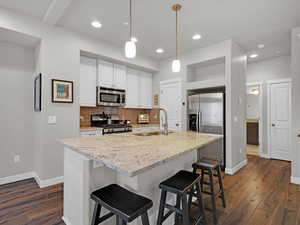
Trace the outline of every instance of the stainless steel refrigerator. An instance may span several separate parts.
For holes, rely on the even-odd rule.
[[[225,90],[224,86],[219,88],[209,89],[195,90],[188,92],[188,129],[193,131],[198,132],[214,135],[220,135],[221,139],[216,143],[207,147],[207,149],[200,150],[200,157],[206,157],[218,159],[222,161],[223,168],[225,168],[226,157],[225,144],[225,118]]]

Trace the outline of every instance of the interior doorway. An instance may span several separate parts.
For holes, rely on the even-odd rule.
[[[263,131],[262,133],[263,107],[263,92],[262,83],[249,83],[248,82],[246,91],[247,97],[247,107],[246,122],[247,144],[247,149],[246,154],[248,155],[261,156],[262,154],[262,139]]]

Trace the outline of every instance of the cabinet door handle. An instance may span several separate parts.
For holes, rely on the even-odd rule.
[[[272,127],[275,127],[277,125],[273,124],[272,123]]]

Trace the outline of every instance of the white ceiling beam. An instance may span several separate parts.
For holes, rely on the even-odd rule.
[[[43,18],[43,22],[53,25],[55,25],[59,20],[62,16],[65,11],[70,5],[72,1],[73,0],[52,0]]]

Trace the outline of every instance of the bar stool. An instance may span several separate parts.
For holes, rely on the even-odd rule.
[[[97,225],[103,222],[111,217],[115,215],[116,217],[116,225],[125,225],[140,216],[141,216],[143,225],[149,225],[149,220],[147,211],[153,206],[153,202],[149,199],[131,192],[127,190],[116,184],[111,184],[92,193],[91,198],[96,202],[95,206],[91,225]],[[100,217],[102,207],[103,207],[110,211],[110,212],[105,215]]]
[[[196,220],[196,225],[200,223],[203,219],[205,225],[207,222],[203,206],[202,197],[200,187],[200,175],[187,171],[182,170],[170,178],[162,182],[159,186],[161,190],[161,197],[158,216],[157,225],[161,225],[165,220],[175,212],[175,224],[178,224],[181,215],[183,221],[183,225],[190,225],[190,215],[189,206],[187,201],[187,197],[191,194],[193,194],[192,191],[196,188],[198,193],[197,198],[199,203],[198,204],[200,215]],[[170,192],[176,194],[176,205],[174,206],[166,203],[167,192]],[[166,214],[164,213],[165,207],[169,210]]]
[[[213,219],[215,225],[219,224],[218,223],[217,211],[216,206],[216,198],[218,197],[222,199],[222,204],[225,209],[226,205],[224,190],[222,181],[221,170],[221,162],[218,160],[206,158],[204,158],[193,164],[193,172],[196,174],[197,170],[201,170],[201,181],[200,179],[202,193],[207,194],[211,196],[212,207]],[[219,191],[215,194],[214,187],[214,177],[218,178],[219,187]],[[204,190],[202,186],[207,185],[211,188],[209,192]],[[204,178],[205,174],[209,176],[209,182],[205,182]]]

